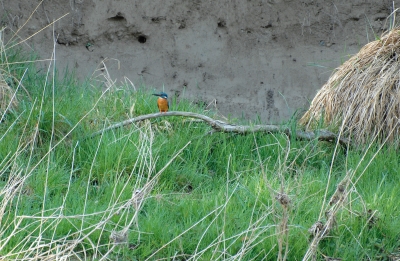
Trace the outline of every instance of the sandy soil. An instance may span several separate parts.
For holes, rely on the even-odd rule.
[[[126,0],[81,0],[59,1],[46,0],[34,11],[40,1],[20,0],[3,0],[1,7],[1,24],[7,28],[4,35],[7,40],[17,31],[21,40],[26,39],[24,46],[35,50],[44,58],[50,58],[53,50],[53,26],[57,39],[56,46],[56,62],[60,70],[66,68],[75,69],[80,78],[90,76],[102,60],[107,59],[107,67],[112,77],[119,81],[126,77],[138,85],[142,82],[151,90],[164,90],[172,96],[183,97],[215,107],[223,114],[254,119],[259,116],[264,123],[288,119],[296,110],[306,109],[317,91],[329,77],[333,69],[354,54],[365,44],[388,27],[386,19],[390,14],[393,1],[381,0],[326,1],[322,0],[304,0],[300,1],[280,0],[229,0],[212,1],[158,0],[148,1]],[[44,30],[40,30],[66,14],[66,16]]]

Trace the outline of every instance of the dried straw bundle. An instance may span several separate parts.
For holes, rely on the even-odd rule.
[[[374,137],[378,137],[381,141],[387,138],[392,141],[399,135],[400,95],[400,28],[395,28],[381,37],[382,38],[366,45],[354,56],[334,71],[326,84],[321,88],[312,102],[309,110],[304,114],[299,123],[309,129],[315,128],[320,123],[331,129],[342,131],[344,135],[351,137],[356,143],[364,144]]]

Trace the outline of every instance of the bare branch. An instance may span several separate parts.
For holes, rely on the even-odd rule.
[[[162,117],[177,116],[194,118],[202,120],[212,127],[214,131],[229,133],[246,134],[250,134],[255,132],[274,133],[280,133],[282,132],[292,137],[292,132],[290,128],[276,125],[237,125],[224,122],[198,113],[177,111],[171,111],[164,113],[156,113],[143,115],[120,122],[103,129],[92,134],[90,137],[94,137],[107,131],[145,120],[155,118]],[[296,137],[301,140],[313,140],[317,138],[321,141],[327,141],[332,142],[337,141],[346,148],[349,143],[348,139],[337,135],[329,131],[325,130],[308,131],[296,130]]]

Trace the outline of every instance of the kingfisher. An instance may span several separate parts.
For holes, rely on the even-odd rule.
[[[160,112],[167,112],[169,108],[168,95],[164,92],[162,92],[158,94],[153,94],[154,96],[158,96],[157,104]]]

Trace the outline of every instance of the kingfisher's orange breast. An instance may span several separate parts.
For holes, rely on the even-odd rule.
[[[157,101],[157,104],[160,112],[167,112],[169,108],[169,104],[167,99],[159,97]]]

